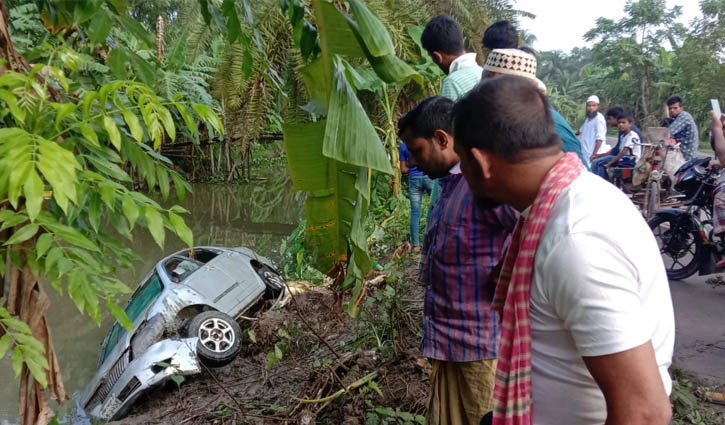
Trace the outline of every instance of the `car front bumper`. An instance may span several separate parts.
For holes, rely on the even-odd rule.
[[[106,396],[101,400],[94,400],[103,386],[103,381],[97,384],[88,398],[93,402],[94,406],[86,406],[87,411],[90,415],[103,420],[110,420],[122,416],[138,397],[150,388],[163,382],[175,375],[193,375],[201,372],[200,365],[196,352],[198,337],[182,339],[166,339],[152,345],[140,356],[131,361],[121,374]]]

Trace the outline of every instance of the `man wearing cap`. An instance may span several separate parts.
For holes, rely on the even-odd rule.
[[[483,68],[483,76],[488,78],[500,75],[513,75],[523,77],[531,80],[541,92],[546,93],[546,87],[544,83],[536,77],[537,59],[533,56],[519,49],[495,49],[490,52]],[[589,159],[582,154],[582,149],[581,142],[563,116],[562,116],[551,106],[551,111],[555,126],[555,130],[562,140],[564,152],[573,152],[577,154],[585,166],[589,168]]]
[[[597,95],[592,95],[587,99],[586,106],[586,118],[584,122],[577,133],[580,137],[583,155],[590,164],[602,144],[606,138],[606,121],[603,115],[598,111],[599,105],[599,99]]]

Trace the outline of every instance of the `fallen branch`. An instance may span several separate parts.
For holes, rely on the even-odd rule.
[[[347,387],[344,387],[336,392],[326,397],[318,399],[302,399],[295,397],[291,397],[295,400],[301,403],[305,404],[309,404],[326,403],[331,401],[350,391],[362,386],[366,384],[378,376],[378,372],[375,371],[356,381]]]

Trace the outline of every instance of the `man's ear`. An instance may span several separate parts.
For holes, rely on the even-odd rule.
[[[453,136],[444,130],[440,129],[436,129],[433,135],[433,139],[434,143],[438,145],[441,150],[445,150],[447,148],[452,146]]]
[[[481,175],[485,179],[490,179],[492,175],[492,165],[490,153],[485,151],[478,148],[473,147],[470,151],[473,161],[480,170]]]
[[[434,63],[439,64],[441,64],[443,61],[443,56],[440,52],[436,51],[430,52],[429,50],[429,55],[430,55]]]

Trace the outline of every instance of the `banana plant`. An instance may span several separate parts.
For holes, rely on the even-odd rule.
[[[307,63],[301,70],[310,100],[305,109],[320,119],[306,123],[288,123],[283,126],[284,140],[290,172],[295,189],[307,191],[305,248],[312,257],[315,268],[333,278],[335,290],[341,293],[352,288],[353,296],[347,310],[354,316],[358,302],[363,293],[363,278],[372,265],[367,246],[367,236],[364,225],[370,200],[370,178],[372,170],[390,174],[394,172],[384,146],[357,96],[355,88],[365,83],[359,71],[349,62],[360,63],[366,60],[370,70],[386,83],[404,84],[412,79],[421,85],[423,77],[397,56],[390,35],[376,16],[359,0],[348,1],[349,10],[341,10],[332,3],[324,0],[313,0],[308,11],[299,0],[291,0],[281,5],[287,11],[294,29],[295,41]],[[314,18],[314,24],[307,21],[304,14],[309,11]]]

